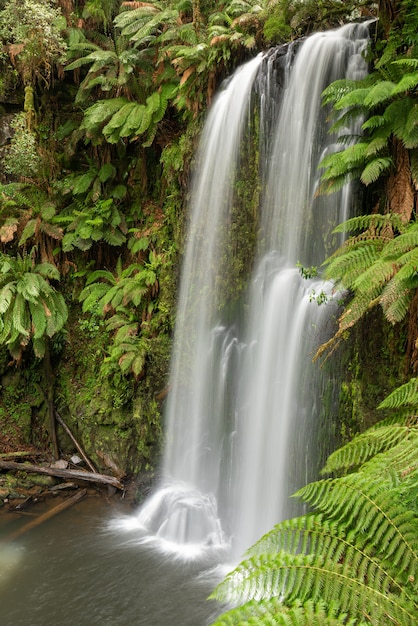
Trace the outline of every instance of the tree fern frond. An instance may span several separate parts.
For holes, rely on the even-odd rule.
[[[310,600],[304,602],[296,601],[289,606],[284,605],[280,599],[273,597],[273,598],[249,602],[240,607],[230,610],[215,621],[211,626],[329,626],[363,626],[363,622],[349,618],[346,613],[340,613],[334,606],[328,607],[324,601],[315,602]]]
[[[391,450],[386,453],[378,456],[380,472],[385,460],[392,465],[398,464],[397,471],[386,471],[385,480],[376,480],[378,474],[370,470],[335,479],[328,479],[311,484],[301,490],[297,494],[329,518],[354,529],[360,519],[363,535],[356,534],[358,546],[372,547],[375,553],[383,553],[402,560],[404,571],[415,578],[418,561],[417,543],[418,529],[418,518],[407,511],[394,498],[400,475],[399,464],[400,459]],[[416,450],[409,450],[407,455],[402,459],[403,467],[407,468],[412,454],[416,454]],[[398,562],[392,566],[396,569]]]
[[[384,214],[374,213],[372,214],[363,215],[351,218],[340,224],[334,229],[333,233],[344,233],[362,231],[366,230],[380,233],[389,228],[396,230],[405,229],[398,214]]]
[[[370,117],[362,124],[362,130],[375,130],[373,129],[384,127],[387,123],[387,121],[383,115],[374,115]]]
[[[418,72],[408,73],[402,77],[400,81],[394,87],[391,95],[394,96],[402,93],[408,91],[415,89],[418,84]]]
[[[367,164],[363,170],[360,177],[361,182],[366,186],[376,181],[381,175],[384,171],[389,169],[392,165],[393,161],[391,157],[381,157],[375,159]]]
[[[378,453],[385,451],[398,444],[402,439],[408,435],[410,429],[407,425],[397,424],[377,427],[357,436],[350,442],[330,455],[321,473],[327,474],[344,471],[355,468],[363,464]]]
[[[387,260],[381,257],[376,259],[373,263],[358,276],[352,285],[356,292],[360,294],[362,298],[366,298],[372,300],[381,294],[382,289],[394,275],[396,268],[392,260],[391,259]]]
[[[379,260],[379,255],[380,247],[377,242],[369,241],[361,245],[351,249],[346,246],[344,250],[338,255],[327,259],[325,274],[326,279],[335,280],[342,284],[346,288],[350,288],[358,277],[362,275],[365,270]]]
[[[378,406],[379,409],[387,409],[389,408],[398,409],[399,407],[412,406],[418,410],[418,378],[411,378],[408,382],[397,388],[382,401]]]
[[[372,612],[376,623],[386,623],[385,620],[396,619],[406,626],[414,624],[415,616],[415,607],[409,599],[389,592],[383,593],[378,589],[378,581],[373,580],[373,573],[368,570],[369,579],[362,580],[344,570],[344,565],[330,562],[325,557],[312,555],[296,555],[280,552],[273,555],[259,555],[245,561],[228,576],[225,581],[218,586],[212,597],[222,601],[236,601],[261,600],[273,597],[282,598],[284,603],[290,604],[297,600],[303,602],[309,599],[315,602],[323,600],[327,605],[337,606],[340,612],[349,611],[352,616],[361,619],[364,613]]]
[[[407,226],[407,230],[386,244],[384,250],[384,255],[386,258],[394,256],[399,258],[399,255],[407,252],[417,247],[418,247],[418,223],[413,223]]]
[[[348,92],[335,102],[334,108],[338,111],[351,107],[364,107],[366,99],[370,91],[369,87],[362,87]]]
[[[370,89],[368,89],[364,99],[364,105],[371,109],[385,102],[391,98],[395,87],[395,84],[391,81],[379,81]]]
[[[396,274],[390,282],[384,288],[380,297],[380,304],[383,310],[386,319],[393,324],[400,322],[404,319],[408,311],[414,295],[413,290],[405,286],[405,283],[399,280]]]

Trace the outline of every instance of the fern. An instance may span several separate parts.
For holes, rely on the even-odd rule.
[[[313,624],[317,623],[366,624],[384,624],[395,623],[410,626],[415,624],[418,607],[418,598],[416,582],[418,562],[418,509],[415,502],[418,491],[418,422],[397,415],[373,427],[333,454],[328,460],[323,472],[352,472],[347,475],[318,481],[303,488],[296,495],[310,505],[314,512],[278,524],[248,551],[247,557],[215,590],[211,596],[221,601],[242,605],[230,610],[214,622],[215,626],[234,624]],[[418,382],[414,380],[390,395],[381,407],[417,406]],[[321,621],[315,621],[317,610],[321,615]]]
[[[396,389],[379,404],[378,408],[381,409],[391,408],[396,409],[400,407],[411,406],[418,412],[418,378],[411,378],[408,382]]]
[[[393,162],[391,157],[381,157],[375,159],[367,164],[360,175],[360,179],[362,183],[366,186],[374,182],[381,176],[382,172],[389,169]]]

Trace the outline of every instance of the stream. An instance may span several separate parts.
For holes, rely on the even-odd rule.
[[[28,516],[14,514],[0,515],[0,625],[5,626],[202,626],[211,622],[219,606],[206,599],[223,574],[210,573],[210,564],[190,561],[186,563],[156,551],[150,544],[140,544],[137,531],[122,531],[112,522],[131,511],[117,510],[102,500],[87,498],[75,506],[22,535],[16,540],[1,544],[2,540],[28,521]]]

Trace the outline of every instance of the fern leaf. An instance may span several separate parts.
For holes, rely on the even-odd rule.
[[[391,157],[380,157],[372,161],[364,168],[360,177],[361,180],[366,186],[376,181],[381,175],[384,171],[390,168],[393,162]]]
[[[407,91],[414,90],[418,84],[418,71],[413,73],[409,73],[402,77],[401,79],[393,89],[392,96],[400,94]]]
[[[280,598],[272,598],[267,600],[251,601],[238,608],[230,610],[215,621],[211,626],[329,626],[362,626],[362,622],[355,621],[347,617],[347,613],[340,613],[334,606],[329,607],[322,601],[315,602],[310,600],[304,602],[296,601],[289,606],[284,605]]]
[[[30,319],[28,307],[24,298],[21,293],[16,293],[14,301],[13,312],[13,325],[17,332],[25,337],[29,337],[30,333]]]
[[[369,430],[362,434],[356,437],[346,445],[334,452],[328,459],[321,473],[327,474],[344,471],[355,468],[363,464],[375,455],[387,450],[396,445],[409,435],[409,430],[408,426],[400,424],[393,425],[385,425]],[[385,408],[382,403],[378,408]],[[417,397],[418,395],[418,384],[417,386]]]
[[[41,303],[37,302],[29,302],[29,308],[31,317],[32,325],[33,339],[36,340],[40,339],[45,335],[47,322],[44,308]]]
[[[362,107],[365,105],[365,101],[369,93],[370,89],[368,87],[364,87],[350,91],[337,101],[334,106],[335,110],[342,110],[346,108],[353,107]]]
[[[13,301],[14,295],[16,291],[16,286],[13,282],[9,282],[3,286],[0,290],[0,316],[4,314],[8,310],[11,305]]]
[[[418,410],[418,378],[411,378],[408,382],[396,389],[381,402],[378,406],[379,409],[385,409],[389,408],[398,409],[399,407],[412,406],[416,407]]]
[[[394,91],[395,85],[392,81],[379,81],[370,89],[364,99],[364,104],[370,109],[375,107],[390,99]]]

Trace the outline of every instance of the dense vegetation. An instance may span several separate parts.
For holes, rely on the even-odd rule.
[[[269,0],[117,2],[113,0],[0,0],[0,92],[3,104],[0,173],[0,444],[3,450],[37,446],[57,455],[66,445],[64,433],[55,431],[56,410],[72,427],[98,463],[107,455],[131,472],[155,464],[161,434],[161,401],[165,397],[188,182],[196,140],[206,110],[218,85],[238,64],[267,47],[360,17],[377,16],[379,21],[370,54],[371,73],[361,82],[338,81],[328,88],[323,99],[334,106],[336,126],[343,125],[347,116],[363,116],[363,136],[323,162],[322,193],[331,193],[353,177],[365,188],[365,214],[337,227],[353,235],[326,263],[325,274],[350,291],[335,337],[318,351],[318,359],[348,343],[353,363],[368,363],[355,344],[363,322],[374,331],[366,343],[388,347],[389,327],[406,337],[402,347],[390,350],[395,362],[388,389],[377,389],[376,405],[399,384],[412,380],[383,406],[388,418],[330,457],[325,469],[331,476],[300,491],[314,512],[278,526],[252,549],[250,557],[217,593],[224,600],[232,587],[245,604],[218,621],[227,624],[328,624],[413,623],[416,606],[417,477],[416,428],[418,345],[417,245],[416,208],[418,181],[418,9],[414,0],[351,1]],[[377,380],[387,377],[376,360],[370,376]],[[355,385],[362,378],[351,370]]]

